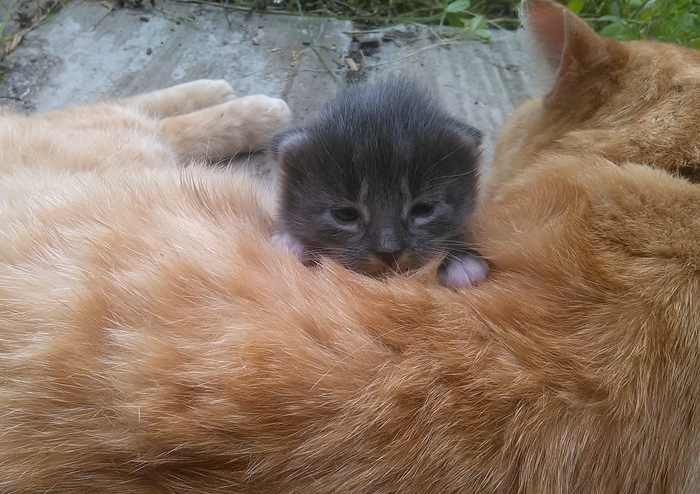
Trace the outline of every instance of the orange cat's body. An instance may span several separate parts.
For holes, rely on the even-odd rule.
[[[474,220],[478,251],[493,263],[490,278],[480,286],[457,292],[438,287],[430,273],[381,281],[354,274],[330,262],[313,269],[269,245],[271,202],[242,174],[195,166],[180,171],[168,163],[118,163],[96,172],[54,173],[1,163],[4,201],[0,215],[0,492],[398,493],[692,493],[700,491],[700,202],[696,178],[700,113],[700,61],[695,51],[643,42],[624,44],[599,38],[579,19],[547,0],[529,0],[523,8],[529,33],[557,76],[551,93],[520,108],[505,127],[497,147],[493,173],[484,178],[484,201]],[[199,154],[182,146],[178,155]]]

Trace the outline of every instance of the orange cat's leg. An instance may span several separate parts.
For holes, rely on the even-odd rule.
[[[142,94],[129,98],[118,100],[117,103],[127,107],[134,108],[157,118],[176,116],[218,105],[234,99],[235,95],[229,83],[223,80],[206,80],[202,79],[164,89]]]
[[[262,149],[267,146],[272,135],[289,125],[291,118],[290,110],[283,100],[261,95],[254,95],[236,99],[226,103],[187,114],[163,119],[162,124],[164,137],[173,147],[183,159],[202,157],[215,158],[232,156],[240,152],[249,152]]]

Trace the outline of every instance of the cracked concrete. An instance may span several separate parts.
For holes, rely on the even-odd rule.
[[[51,21],[29,33],[17,49],[6,57],[7,74],[0,86],[2,102],[21,111],[39,111],[115,96],[126,96],[201,78],[222,78],[228,80],[239,95],[261,93],[286,99],[298,122],[309,115],[343,83],[368,80],[390,73],[410,74],[432,82],[450,109],[459,117],[484,131],[487,159],[496,136],[505,119],[520,102],[535,92],[516,33],[495,30],[490,44],[459,35],[440,39],[431,28],[414,25],[400,25],[359,34],[351,21],[272,14],[247,14],[215,6],[162,0],[154,10],[121,8],[111,11],[95,0],[68,3]]]

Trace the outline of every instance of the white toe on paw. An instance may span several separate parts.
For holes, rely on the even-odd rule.
[[[286,102],[280,99],[275,99],[274,103],[271,106],[269,111],[271,111],[275,120],[276,120],[278,128],[275,130],[280,130],[290,124],[292,120],[292,115],[290,110]]]
[[[277,132],[290,124],[292,119],[290,110],[286,102],[280,99],[267,97],[265,96],[261,106],[262,106],[260,116],[265,124],[269,126],[269,130],[273,132]]]
[[[210,99],[213,105],[227,102],[235,98],[236,96],[230,84],[224,80],[201,80],[202,86],[202,93],[207,95],[207,98]]]
[[[439,280],[445,287],[454,288],[473,286],[485,280],[489,271],[488,263],[475,255],[467,255],[451,257],[446,265],[442,266],[438,273]]]
[[[289,125],[291,121],[291,112],[287,104],[283,100],[262,95],[252,95],[237,100],[237,105],[243,105],[242,108],[253,122],[257,122],[260,129],[274,133]]]
[[[306,250],[302,242],[293,235],[281,230],[275,230],[271,237],[271,244],[277,248],[284,248],[288,249],[299,259],[303,261],[304,259]]]

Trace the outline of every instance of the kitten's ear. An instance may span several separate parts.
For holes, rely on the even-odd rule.
[[[452,127],[463,141],[466,141],[474,150],[478,150],[481,146],[483,138],[482,132],[478,129],[458,120],[454,119],[452,122]]]
[[[567,8],[551,0],[524,0],[521,9],[521,18],[526,40],[530,47],[531,56],[545,65],[544,70],[550,81],[554,78],[554,84],[548,84],[551,90],[547,98],[556,98],[559,93],[565,91],[575,77],[597,60],[606,56],[607,48],[605,40],[594,32],[584,21]]]
[[[285,162],[284,157],[294,153],[305,145],[308,139],[306,132],[302,128],[297,128],[277,133],[272,139],[271,150],[276,161]]]

